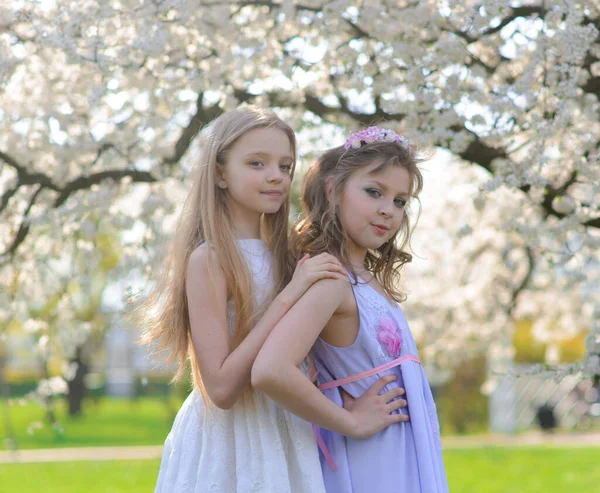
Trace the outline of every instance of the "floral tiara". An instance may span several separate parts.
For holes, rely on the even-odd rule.
[[[344,147],[347,150],[351,148],[356,149],[360,148],[363,141],[367,144],[375,142],[393,142],[409,146],[408,140],[403,136],[398,135],[392,130],[380,128],[376,126],[372,126],[353,134],[346,140]]]

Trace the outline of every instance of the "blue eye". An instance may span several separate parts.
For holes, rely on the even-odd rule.
[[[292,165],[290,164],[282,164],[281,166],[280,164],[280,169],[281,169],[287,172],[291,171]]]
[[[397,199],[394,201],[396,206],[400,208],[404,208],[406,206],[407,202],[406,200],[402,199]]]
[[[370,188],[369,188],[365,191],[371,196],[377,198],[381,197],[381,193],[378,189]]]
[[[263,166],[263,163],[259,161],[253,161],[249,162],[249,165],[253,167],[258,167]]]

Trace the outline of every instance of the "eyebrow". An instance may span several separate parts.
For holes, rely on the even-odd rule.
[[[376,184],[376,185],[384,190],[389,190],[390,188],[382,182],[374,178],[369,178],[369,182],[370,181]],[[400,192],[396,195],[399,196],[406,197],[406,198],[410,197],[410,192]]]
[[[258,151],[254,152],[251,152],[247,153],[246,157],[256,156],[264,158],[268,158],[272,156],[272,155],[266,152]],[[280,158],[281,159],[288,159],[293,162],[293,157],[290,155],[285,155]]]

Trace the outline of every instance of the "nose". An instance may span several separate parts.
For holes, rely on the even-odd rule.
[[[379,209],[379,214],[384,217],[389,218],[393,216],[394,208],[393,210],[394,205],[393,202],[391,203],[387,201],[383,202],[382,200],[382,202]]]
[[[269,166],[269,171],[267,177],[267,181],[270,183],[280,183],[282,180],[282,172],[278,164],[273,165],[275,166]]]

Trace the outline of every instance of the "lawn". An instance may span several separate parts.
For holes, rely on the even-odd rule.
[[[90,462],[81,462],[26,464],[0,464],[0,491],[10,493],[148,493],[153,491],[159,466],[159,460],[148,461]]]
[[[493,448],[451,449],[444,452],[451,493],[563,493],[567,488],[574,493],[597,491],[600,484],[600,470],[597,466],[600,448],[563,449],[538,447],[524,448],[493,447]],[[0,464],[0,491],[13,493],[112,493],[144,493],[152,491],[159,465],[158,459],[148,461],[51,463],[47,464]]]
[[[567,490],[574,493],[586,493],[600,490],[600,468],[597,461],[600,456],[600,448],[580,448],[522,447],[518,448],[504,447],[487,447],[468,449],[449,449],[444,452],[445,461],[451,492],[469,493],[563,493]]]
[[[175,399],[165,400],[157,397],[151,398],[145,397],[135,400],[102,398],[97,401],[86,401],[84,415],[77,419],[68,419],[63,401],[57,403],[57,415],[64,433],[58,433],[46,425],[30,434],[28,429],[32,423],[43,421],[44,411],[37,403],[29,402],[24,407],[17,404],[10,406],[10,414],[19,449],[65,447],[138,445],[153,445],[162,444],[171,427],[175,415],[181,403]],[[3,418],[0,422],[0,450],[6,450],[7,434]]]
[[[444,452],[451,493],[563,493],[567,488],[574,492],[597,491],[600,485],[599,448],[507,447],[483,447],[466,449],[448,449]],[[171,426],[174,415],[181,401],[146,397],[134,401],[103,398],[94,403],[88,401],[84,416],[79,419],[68,419],[63,404],[58,405],[57,413],[65,433],[58,434],[46,426],[30,435],[26,431],[30,424],[43,418],[45,412],[34,403],[9,408],[20,448],[139,445],[155,445],[163,442]],[[42,464],[0,464],[0,491],[17,493],[40,492],[81,493],[152,492],[159,464],[158,460],[138,461],[46,463]],[[0,423],[0,440],[7,438],[3,419]]]

